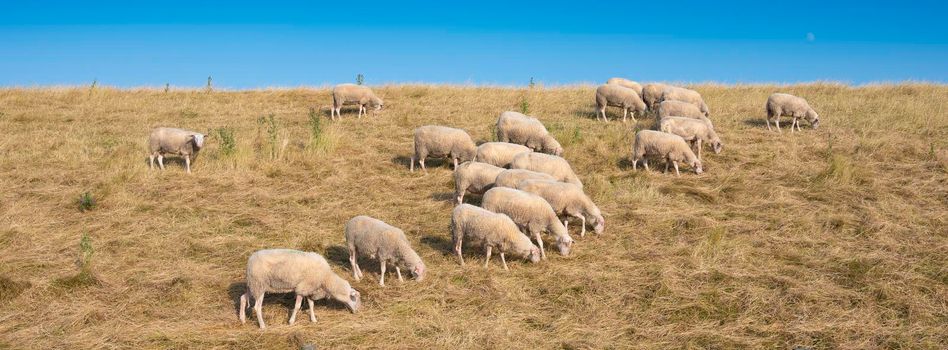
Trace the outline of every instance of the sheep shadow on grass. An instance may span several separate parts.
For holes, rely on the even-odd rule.
[[[449,159],[445,158],[436,158],[430,157],[425,160],[426,166],[427,169],[445,167],[453,171],[453,161]],[[411,169],[411,157],[409,156],[399,155],[392,158],[392,163],[403,167],[407,169]],[[420,171],[423,173],[425,172],[421,169],[420,164],[416,163],[415,166],[415,172]]]
[[[288,293],[265,293],[263,306],[277,304],[284,306],[287,312],[282,324],[286,324],[295,305],[295,293],[292,292]],[[235,312],[235,317],[239,318],[240,310],[240,298],[247,290],[247,286],[245,282],[234,282],[229,285],[228,290],[228,294],[233,304],[233,309]],[[321,307],[325,307],[334,311],[347,311],[349,310],[341,303],[325,299],[314,299],[314,305],[317,309]],[[248,301],[248,309],[246,310],[247,322],[256,326],[256,316],[253,310],[253,303],[255,302],[251,297]],[[301,308],[302,316],[298,316],[298,322],[302,319],[308,319],[308,307],[305,302]],[[268,324],[273,322],[271,319]]]
[[[334,245],[326,248],[325,255],[328,262],[341,267],[350,268],[349,259],[349,253],[347,247],[340,245]]]
[[[573,110],[572,114],[577,117],[582,118],[596,120],[598,119],[598,113],[595,107],[589,107],[583,108]],[[607,114],[608,116],[608,109]]]
[[[182,170],[186,170],[186,163],[184,157],[174,156],[166,156],[162,159],[166,169],[170,167],[177,167]],[[151,160],[149,156],[145,156],[144,161],[145,165],[151,170]],[[157,157],[156,157],[154,161],[154,170],[160,170],[160,166]],[[192,169],[195,164],[196,159],[192,159]]]
[[[743,124],[754,127],[761,128],[766,127],[767,123],[766,119],[762,118],[751,118],[743,120]]]
[[[445,237],[440,235],[429,234],[421,237],[420,241],[434,250],[442,253],[443,256],[450,256],[454,255],[453,247],[453,243],[450,238]]]

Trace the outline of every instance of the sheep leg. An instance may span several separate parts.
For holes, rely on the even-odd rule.
[[[600,113],[602,117],[603,121],[608,122],[608,120],[606,116],[606,108],[604,107],[600,109]],[[597,119],[598,121],[598,118]]]
[[[579,218],[580,218],[582,222],[582,227],[580,235],[582,239],[583,236],[584,237],[586,229],[586,220],[585,216],[580,215]]]
[[[456,158],[453,158],[453,162],[454,168],[452,169],[456,170],[458,166],[458,158],[454,157]]]
[[[696,143],[697,152],[697,156],[699,160],[701,160],[701,156],[702,140],[700,139],[696,139],[695,143]]]
[[[384,260],[383,260],[381,261],[380,262],[380,268],[381,272],[380,279],[379,284],[380,282],[380,286],[384,286],[384,279],[386,268],[386,264]]]
[[[161,170],[165,170],[165,168],[163,164],[163,160],[164,156],[160,154],[156,157],[158,158],[158,163]]]
[[[486,257],[484,267],[486,269],[490,268],[489,267],[489,262],[492,252],[492,246],[489,246],[489,244],[486,248]]]
[[[462,253],[462,236],[459,235],[455,243],[454,250],[456,254],[457,255],[461,265],[463,266],[465,265]]]
[[[540,233],[541,232],[536,232],[535,235],[536,241],[537,239],[538,246],[541,252],[541,258],[545,260],[546,256],[542,239]]]
[[[505,271],[509,271],[509,269],[506,263],[505,258],[505,254],[502,250],[500,253],[500,255],[502,262],[503,267]]]
[[[676,161],[672,161],[672,163],[674,167],[675,172],[677,177],[680,177],[680,174],[678,165]]]
[[[794,116],[791,122],[791,133],[793,133],[795,131],[794,128],[798,121],[798,118],[795,116]]]
[[[187,174],[191,174],[190,163],[190,156],[188,155],[185,156],[186,166]]]
[[[779,117],[777,117],[776,119],[775,117],[775,121],[776,129],[779,131],[777,132],[782,132],[780,128]]]
[[[637,166],[638,160],[633,158],[632,159],[633,170],[637,170]]]
[[[413,172],[414,170],[414,165],[416,161],[416,158],[413,156],[412,155],[410,162],[410,172]]]
[[[361,105],[359,105],[358,118],[361,119],[363,110],[363,106]]]
[[[349,247],[349,259],[353,275],[353,278],[358,282],[361,278],[361,274],[358,265],[356,252],[355,247],[350,245]]]
[[[248,305],[249,297],[249,291],[248,291],[241,295],[240,300],[240,304],[239,317],[242,324],[245,324],[246,320],[246,309]]]
[[[309,307],[309,311],[311,322],[316,322],[316,317],[314,311],[314,303],[313,299],[309,298],[307,298],[308,305]]]
[[[404,282],[403,278],[400,272],[400,268],[397,266],[395,266],[396,271],[399,281],[400,282]]]
[[[625,123],[627,121],[628,109],[623,108],[623,123]]]
[[[155,155],[154,154],[150,154],[149,157],[149,169],[154,169],[155,161]]]
[[[422,170],[426,173],[427,173],[426,167],[425,164],[425,158],[423,158],[419,157],[419,161],[418,161]]]
[[[768,118],[765,118],[765,121],[768,128],[768,131],[772,131],[772,130],[770,122],[770,117],[766,117]]]
[[[258,322],[260,329],[265,329],[266,327],[262,314],[262,306],[265,293],[261,293],[259,296],[254,298],[255,300],[254,310],[256,314]]]
[[[295,323],[297,312],[301,309],[302,301],[303,297],[301,295],[297,294],[296,296],[294,308],[291,313],[291,315],[289,321],[289,325],[293,325]]]
[[[646,171],[649,171],[648,160],[643,158],[642,162],[643,162],[644,167]]]
[[[665,163],[665,167],[663,172],[666,173],[668,172],[669,166],[671,161],[670,160],[666,158]]]

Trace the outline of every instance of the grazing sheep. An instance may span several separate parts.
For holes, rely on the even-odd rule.
[[[416,161],[420,164],[421,168],[426,171],[425,160],[428,156],[441,157],[450,157],[453,161],[455,170],[457,168],[459,161],[468,161],[474,159],[476,152],[476,148],[475,144],[471,138],[464,130],[442,126],[427,125],[418,128],[414,130],[414,154],[411,160],[410,170],[414,172],[414,165]]]
[[[779,120],[780,116],[791,116],[793,119],[791,125],[791,132],[794,132],[794,126],[800,131],[799,118],[805,118],[815,130],[819,127],[819,116],[804,98],[782,93],[774,93],[768,99],[766,105],[768,130],[772,130],[770,124],[771,119],[775,122],[778,132],[781,132]]]
[[[332,102],[331,117],[334,121],[336,116],[341,117],[341,107],[346,104],[357,104],[359,108],[359,112],[358,116],[360,119],[363,113],[367,114],[366,106],[371,106],[377,111],[383,107],[383,100],[377,97],[371,89],[365,86],[352,84],[339,84],[334,87],[332,93]]]
[[[507,169],[498,174],[494,184],[495,187],[502,187],[515,188],[522,180],[532,179],[556,181],[556,178],[548,174],[524,169]]]
[[[643,88],[642,85],[634,81],[623,78],[614,77],[607,80],[606,84],[613,84],[618,85],[629,88],[635,90],[637,94],[641,97],[643,92]]]
[[[613,84],[606,84],[597,88],[595,98],[598,112],[597,121],[601,115],[603,120],[608,122],[605,111],[607,106],[614,106],[622,108],[623,112],[623,122],[625,122],[630,110],[632,115],[632,120],[636,121],[635,117],[636,113],[645,113],[646,106],[637,93],[632,89]]]
[[[678,169],[678,162],[684,162],[691,166],[697,174],[702,173],[702,165],[700,161],[682,137],[672,134],[659,131],[647,130],[641,130],[636,134],[632,149],[632,153],[631,160],[633,164],[633,169],[637,169],[637,161],[642,160],[646,170],[649,170],[646,156],[657,156],[666,160],[665,171],[666,173],[670,162],[674,166],[677,176],[681,176]]]
[[[683,117],[666,117],[661,119],[660,131],[673,134],[680,136],[686,141],[692,144],[699,160],[701,159],[701,147],[702,143],[708,144],[715,153],[719,154],[723,146],[721,141],[710,123],[702,120]]]
[[[563,149],[559,142],[550,134],[545,127],[538,119],[513,111],[502,112],[497,121],[496,128],[497,137],[499,141],[519,144],[524,145],[535,151],[556,155],[562,155]]]
[[[254,308],[260,329],[266,329],[262,314],[262,307],[265,293],[285,293],[292,292],[296,294],[295,305],[288,324],[293,324],[300,309],[302,300],[305,296],[309,305],[311,322],[316,322],[313,299],[329,298],[342,302],[353,313],[357,312],[361,304],[361,297],[359,292],[352,288],[348,282],[333,272],[325,259],[317,253],[286,249],[258,250],[249,257],[246,272],[247,290],[240,298],[240,309],[239,316],[241,323],[246,323],[246,310],[251,296],[254,301]]]
[[[524,180],[517,185],[517,189],[527,192],[535,194],[545,199],[551,206],[557,214],[566,217],[572,217],[580,219],[582,223],[580,236],[584,238],[587,222],[593,227],[594,231],[597,235],[602,233],[604,229],[604,219],[599,209],[583,191],[582,189],[575,185],[567,183],[544,180]],[[563,221],[564,226],[568,226],[568,220]]]
[[[661,102],[661,97],[664,90],[668,85],[659,83],[650,83],[643,86],[642,97],[643,101],[647,106],[649,110],[654,110],[659,102]]]
[[[403,281],[400,268],[407,269],[418,282],[424,278],[426,268],[420,257],[412,248],[403,231],[380,220],[366,216],[356,216],[348,221],[345,226],[345,236],[349,253],[349,258],[354,278],[358,281],[364,276],[357,262],[357,257],[366,257],[380,261],[380,277],[379,284],[384,287],[384,277],[386,269],[386,265],[390,264],[395,267],[399,281]]]
[[[556,156],[539,153],[525,153],[515,157],[511,164],[511,169],[524,169],[549,174],[559,181],[575,184],[582,188],[583,185],[570,166],[568,162],[564,158]]]
[[[191,173],[190,166],[192,158],[195,158],[203,146],[205,138],[209,137],[209,135],[187,130],[163,127],[159,127],[152,130],[149,136],[148,143],[148,147],[150,162],[150,169],[154,169],[154,161],[157,156],[159,166],[161,170],[165,169],[163,162],[164,154],[170,154],[182,156],[185,160],[187,173]]]
[[[464,162],[455,170],[454,175],[456,190],[455,196],[458,204],[462,204],[465,193],[470,193],[481,194],[493,187],[498,174],[506,170],[486,163],[474,162]]]
[[[660,102],[657,111],[658,122],[663,118],[671,116],[684,117],[703,120],[711,124],[710,119],[696,106],[690,103],[676,100],[669,100]]]
[[[453,246],[461,265],[465,265],[462,253],[462,243],[465,238],[474,245],[484,247],[486,254],[484,267],[487,269],[492,251],[495,247],[499,251],[504,269],[508,270],[505,258],[506,252],[524,258],[534,263],[540,262],[541,252],[539,248],[531,242],[529,238],[520,232],[515,222],[506,215],[496,213],[468,204],[459,204],[453,211],[451,221],[451,229]]]
[[[505,142],[487,142],[478,146],[475,159],[476,161],[493,165],[499,167],[508,167],[514,156],[518,155],[518,154],[532,151],[531,149],[523,145]]]
[[[667,86],[663,91],[659,101],[664,101],[673,100],[686,102],[695,105],[703,113],[705,117],[710,117],[710,112],[708,106],[704,101],[700,94],[696,91],[689,89],[671,86]]]
[[[496,187],[487,191],[483,197],[482,206],[486,210],[507,215],[520,227],[523,232],[534,235],[543,258],[546,259],[541,233],[546,231],[555,237],[555,244],[561,255],[565,256],[569,254],[573,240],[569,235],[565,227],[560,221],[553,209],[544,199],[534,194],[514,189],[501,187]]]

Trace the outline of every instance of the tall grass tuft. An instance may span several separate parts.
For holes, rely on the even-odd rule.
[[[359,73],[356,78],[356,81],[357,85],[363,85],[364,83],[364,75],[360,73]]]
[[[236,141],[233,128],[229,127],[219,127],[216,131],[220,141],[220,148],[219,153],[222,158],[230,157],[236,153]]]
[[[212,77],[210,76],[208,76],[205,91],[208,93],[212,92],[213,89],[212,84]]]
[[[308,117],[310,130],[310,140],[307,148],[311,151],[328,153],[334,148],[334,144],[332,136],[323,121],[323,117],[319,116],[315,108],[310,108]]]
[[[170,90],[170,83],[166,83],[164,90],[164,93],[168,93]]]
[[[81,194],[77,201],[78,208],[80,212],[84,212],[93,210],[96,207],[97,203],[95,199],[91,193],[87,191]]]
[[[520,111],[520,113],[527,115],[529,115],[530,109],[530,105],[527,97],[524,94],[521,99],[519,107]]]
[[[80,239],[79,246],[79,253],[77,259],[77,264],[79,268],[79,272],[75,275],[57,279],[53,282],[53,286],[58,287],[64,290],[68,290],[98,285],[100,282],[93,272],[93,263],[94,249],[91,238],[87,233],[83,233]]]
[[[259,138],[263,139],[260,146],[268,156],[270,160],[280,160],[289,142],[279,123],[273,114],[268,115],[259,117],[257,121]],[[280,142],[281,134],[284,139]]]
[[[535,83],[534,77],[530,77],[529,84],[529,88],[532,89],[534,88],[536,84]]]

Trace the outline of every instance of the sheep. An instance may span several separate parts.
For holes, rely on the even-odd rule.
[[[486,254],[484,268],[488,268],[490,257],[493,249],[497,248],[500,254],[504,270],[509,270],[505,258],[506,252],[524,258],[534,263],[540,262],[541,252],[539,248],[531,242],[529,238],[520,232],[516,224],[508,215],[495,213],[469,204],[460,204],[452,211],[451,230],[454,251],[463,267],[464,261],[462,253],[462,242],[466,239],[475,245],[484,247]]]
[[[493,187],[498,174],[506,170],[486,163],[474,162],[464,162],[455,170],[454,175],[456,190],[455,196],[458,204],[462,204],[465,193],[483,193]]]
[[[703,120],[713,125],[708,117],[696,106],[690,103],[674,100],[660,101],[657,111],[658,122],[661,122],[661,119],[667,117],[671,116],[684,117]]]
[[[509,142],[524,145],[533,150],[538,152],[542,152],[559,156],[563,154],[563,149],[559,142],[547,131],[545,127],[538,119],[513,111],[505,111],[499,116],[496,126],[497,139],[502,142]]]
[[[524,169],[507,169],[498,174],[494,184],[495,187],[502,187],[515,188],[522,181],[528,179],[534,179],[556,181],[556,178],[548,174]]]
[[[655,109],[660,101],[664,89],[669,86],[664,84],[658,83],[650,83],[643,86],[642,97],[643,101],[647,106],[649,110]]]
[[[524,233],[533,234],[539,247],[542,259],[546,259],[541,233],[546,231],[555,237],[555,244],[561,255],[565,256],[569,254],[573,240],[569,235],[565,227],[560,221],[553,209],[543,198],[531,193],[504,187],[495,187],[485,193],[482,200],[482,207],[487,210],[509,216],[521,229]]]
[[[696,91],[680,87],[668,86],[663,91],[659,101],[675,100],[690,103],[696,106],[706,117],[710,116],[709,106],[704,101],[700,94]]]
[[[511,163],[511,169],[524,169],[548,174],[554,177],[558,181],[575,184],[581,188],[584,186],[572,169],[569,164],[564,158],[556,156],[539,153],[524,153],[516,156]]]
[[[648,170],[647,156],[657,156],[666,160],[665,171],[666,173],[670,162],[674,166],[677,176],[681,177],[678,168],[678,162],[684,162],[691,166],[697,174],[702,174],[702,165],[700,161],[682,137],[672,134],[659,131],[649,130],[641,130],[636,134],[632,149],[632,153],[631,160],[633,164],[633,169],[637,169],[637,161],[642,160],[646,170]]]
[[[152,130],[149,136],[148,142],[149,160],[150,158],[149,168],[154,169],[155,158],[157,157],[160,170],[165,170],[163,162],[164,154],[170,154],[182,156],[185,160],[187,173],[191,174],[190,166],[192,158],[196,158],[199,152],[203,147],[205,139],[209,137],[209,135],[197,132],[175,128],[160,127]]]
[[[597,88],[595,98],[598,112],[597,119],[601,116],[604,121],[608,122],[605,111],[607,106],[614,106],[622,108],[623,112],[623,122],[625,122],[628,114],[631,111],[633,121],[636,121],[635,116],[636,113],[644,113],[646,109],[646,105],[635,91],[635,90],[618,85],[612,84],[606,84]]]
[[[401,267],[407,269],[417,281],[422,281],[426,271],[426,267],[419,256],[411,247],[403,231],[380,220],[366,216],[356,216],[348,221],[345,226],[345,236],[349,253],[349,259],[354,277],[358,282],[364,276],[357,262],[358,257],[366,257],[379,260],[380,266],[380,286],[384,286],[384,277],[387,265],[392,264],[395,268],[399,281],[404,281],[400,272]]]
[[[481,162],[493,165],[499,167],[508,167],[514,156],[518,154],[532,151],[531,149],[525,146],[517,144],[505,142],[487,142],[478,146],[477,149],[475,159],[477,162]]]
[[[418,128],[414,130],[414,154],[411,159],[410,171],[414,172],[414,165],[417,160],[421,167],[426,173],[425,160],[428,156],[443,157],[450,157],[453,161],[455,170],[460,162],[474,160],[476,153],[476,148],[475,144],[469,135],[464,130],[442,126],[427,125]]]
[[[517,185],[517,189],[527,192],[535,194],[545,199],[549,203],[556,213],[564,217],[572,217],[580,219],[582,222],[580,237],[584,237],[586,230],[587,221],[593,228],[597,235],[602,233],[604,229],[604,219],[600,210],[584,192],[582,189],[575,185],[567,183],[545,180],[524,180]],[[563,220],[564,227],[568,227],[568,220]]]
[[[708,122],[701,120],[683,117],[666,117],[661,119],[660,126],[660,131],[677,135],[681,137],[686,141],[692,144],[699,160],[701,159],[701,147],[702,143],[706,143],[711,147],[715,154],[719,154],[722,149],[722,142],[714,130],[712,125]]]
[[[613,84],[618,85],[629,88],[635,90],[637,94],[641,97],[643,92],[643,88],[642,85],[634,81],[623,78],[614,77],[607,80],[606,84]]]
[[[347,281],[333,272],[325,258],[316,253],[287,249],[267,249],[257,251],[249,257],[246,272],[247,290],[240,298],[240,309],[239,316],[241,323],[246,323],[246,312],[251,296],[254,301],[254,308],[260,329],[266,329],[262,313],[262,307],[265,293],[283,293],[294,292],[296,296],[295,305],[289,320],[291,325],[295,322],[297,313],[300,309],[302,300],[305,296],[308,303],[311,321],[316,322],[314,311],[314,299],[329,298],[342,302],[352,313],[356,313],[361,305],[361,294],[351,287]]]
[[[363,113],[367,114],[366,105],[371,106],[377,111],[383,107],[383,100],[374,94],[372,90],[366,86],[351,84],[339,84],[334,87],[332,91],[332,102],[331,117],[334,121],[336,116],[341,117],[341,107],[346,104],[357,104],[359,108],[358,118],[362,118]]]
[[[775,122],[778,132],[781,132],[779,121],[779,117],[786,115],[793,118],[791,125],[791,132],[794,132],[794,126],[800,131],[799,118],[805,118],[815,130],[819,128],[819,115],[809,105],[805,99],[795,96],[783,93],[775,93],[768,97],[766,105],[767,117],[766,121],[768,129],[772,131],[770,124],[771,119]]]

